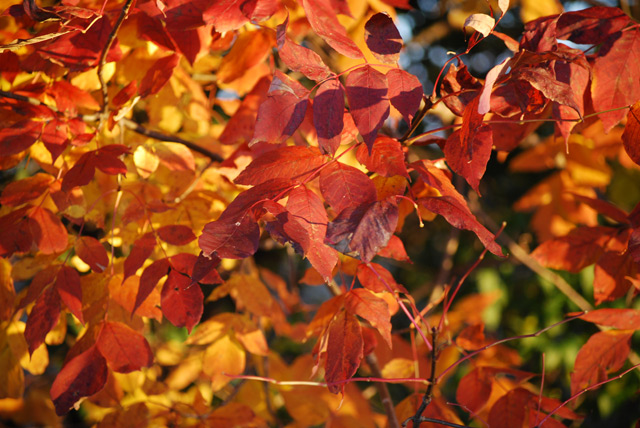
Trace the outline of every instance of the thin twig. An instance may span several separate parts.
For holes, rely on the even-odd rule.
[[[116,38],[118,32],[122,24],[126,18],[134,0],[127,0],[122,9],[120,15],[108,37],[107,42],[102,51],[99,59],[97,75],[100,83],[103,100],[101,111],[101,115],[104,117],[108,110],[108,95],[107,86],[103,76],[104,66],[106,62],[106,58],[110,49]]]
[[[407,425],[409,421],[413,421],[413,428],[418,428],[423,419],[422,415],[426,408],[432,400],[433,394],[433,387],[436,381],[435,372],[436,374],[437,351],[436,340],[438,331],[435,326],[431,328],[431,340],[433,346],[431,350],[431,371],[427,389],[423,397],[422,402],[413,417],[409,418],[403,422],[403,428]],[[440,421],[434,420],[430,422],[436,422],[440,423]]]
[[[376,388],[380,397],[383,406],[388,417],[388,424],[389,428],[400,428],[400,425],[396,415],[394,405],[386,383],[382,382],[376,382]],[[379,366],[377,358],[373,352],[365,357],[365,359],[373,375],[378,378],[382,378],[383,376]]]

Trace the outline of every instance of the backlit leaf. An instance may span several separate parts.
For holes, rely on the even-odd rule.
[[[392,64],[397,63],[402,45],[402,39],[399,32],[393,22],[392,18],[388,15],[384,13],[377,13],[370,18],[365,25],[365,41],[368,47],[376,58],[380,61],[385,63]]]
[[[372,202],[376,200],[376,189],[374,184],[368,176],[359,170],[348,165],[338,162],[333,162],[321,171],[320,176],[320,190],[326,202],[334,208],[336,212],[340,212],[349,207],[357,206]]]
[[[573,372],[571,374],[571,393],[574,394],[580,390],[589,386],[607,379],[607,375],[620,369],[624,363],[630,350],[630,341],[633,331],[623,330],[610,330],[595,333],[580,350],[577,355]]]
[[[106,382],[108,373],[106,361],[94,345],[66,363],[56,377],[51,388],[51,397],[55,406],[56,414],[62,415],[68,412],[74,405],[78,401],[82,398],[95,394],[103,388]]]
[[[288,179],[301,182],[307,178],[320,166],[325,162],[326,158],[315,147],[285,146],[265,153],[261,156],[257,158],[243,170],[235,180],[236,184],[253,185],[257,185],[272,179],[279,178]]]
[[[157,93],[166,85],[173,74],[174,69],[178,64],[180,56],[176,54],[173,54],[162,58],[155,62],[149,69],[143,78],[139,88],[139,95],[143,98]]]
[[[96,343],[97,348],[112,369],[117,372],[124,373],[128,373],[151,365],[153,361],[153,355],[150,347],[144,336],[124,324],[117,322],[105,321],[102,325],[101,331]]]
[[[354,289],[346,293],[344,303],[346,311],[359,316],[367,320],[373,327],[377,329],[390,348],[392,347],[391,338],[391,326],[389,309],[386,301],[372,293],[366,289],[361,288]]]
[[[49,188],[50,184],[54,181],[54,177],[48,174],[42,173],[37,173],[34,175],[20,180],[9,182],[5,188],[4,188],[0,197],[0,205],[18,206],[42,196],[45,191]]]
[[[29,347],[29,353],[32,354],[45,340],[46,335],[58,322],[60,311],[60,298],[54,287],[49,287],[39,296],[27,320],[24,335]]]
[[[32,235],[39,250],[44,254],[50,254],[59,253],[67,249],[68,239],[67,231],[61,220],[48,209],[39,206],[34,208],[29,215],[29,227]]]
[[[489,35],[495,25],[495,19],[489,15],[483,14],[472,14],[465,20],[464,25],[466,27],[470,27],[482,34],[485,38]]]
[[[333,3],[329,0],[303,0],[302,4],[306,13],[309,23],[315,32],[329,44],[333,48],[340,53],[351,58],[362,58],[363,54],[337,19],[337,12],[334,8]]]
[[[312,50],[294,43],[286,34],[289,19],[288,16],[284,23],[277,26],[277,33],[278,49],[279,55],[283,62],[292,70],[301,72],[311,80],[320,81],[325,79],[332,74],[331,70],[326,66],[319,55]]]
[[[227,219],[211,222],[205,225],[202,233],[199,238],[199,245],[205,256],[215,256],[219,258],[242,259],[250,256],[257,252],[260,234],[260,230],[258,224],[250,214],[246,213],[238,219]]]
[[[401,113],[407,124],[411,124],[413,118],[419,107],[424,94],[422,85],[417,77],[401,69],[392,69],[387,72],[386,77],[388,85],[388,95],[391,105],[397,109]]]
[[[129,254],[125,260],[124,265],[124,273],[123,282],[129,277],[135,274],[138,269],[143,266],[144,262],[149,258],[156,244],[154,233],[150,232],[137,239],[134,243]]]
[[[400,175],[409,178],[405,163],[405,154],[401,144],[395,139],[384,136],[379,136],[375,141],[370,152],[364,145],[358,148],[356,156],[359,162],[366,166],[369,171],[374,172],[386,177]]]
[[[357,278],[363,287],[372,291],[375,293],[390,292],[396,292],[407,293],[406,289],[395,281],[392,274],[384,267],[376,263],[360,263],[357,268]]]
[[[137,309],[151,293],[155,288],[159,280],[169,273],[170,265],[166,258],[155,261],[150,265],[145,268],[140,278],[139,288],[135,300],[135,302],[132,313],[135,313]]]
[[[604,54],[597,57],[593,65],[593,82],[591,86],[591,93],[595,110],[602,111],[614,109],[635,103],[640,97],[640,90],[638,69],[632,65],[640,62],[640,31],[635,29],[619,33],[615,33],[608,38],[600,49]],[[610,111],[598,114],[604,125],[605,132],[607,132],[625,116],[625,109]]]
[[[623,330],[635,330],[640,329],[640,311],[633,309],[624,309],[604,308],[590,311],[580,317],[581,319],[600,325],[612,327]]]
[[[168,277],[163,286],[161,294],[161,306],[164,316],[174,325],[180,327],[186,327],[189,333],[198,322],[199,322],[203,312],[203,294],[198,284],[191,286],[192,282],[190,278],[172,269]]]
[[[383,125],[389,115],[390,109],[388,99],[387,81],[385,76],[370,66],[367,65],[350,72],[346,79],[346,92],[351,114],[358,129],[370,151],[379,130]]]
[[[521,427],[525,421],[527,405],[534,396],[531,392],[521,388],[517,388],[508,392],[504,395],[493,405],[489,414],[489,422],[492,427],[502,428],[517,427]]]
[[[328,329],[327,357],[325,365],[325,378],[328,384],[328,388],[331,392],[336,393],[344,391],[344,383],[333,384],[336,382],[342,382],[352,377],[357,370],[363,357],[363,341],[361,327],[354,314],[344,311],[340,311],[332,321]]]
[[[25,150],[35,143],[40,136],[43,127],[42,123],[29,120],[23,120],[0,130],[0,156],[8,156],[19,153]]]

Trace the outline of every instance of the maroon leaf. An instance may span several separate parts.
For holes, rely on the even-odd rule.
[[[370,152],[365,146],[360,146],[357,151],[356,156],[359,162],[366,166],[368,170],[386,177],[391,177],[395,175],[400,175],[409,178],[405,163],[405,154],[401,144],[395,139],[385,136],[381,136],[376,139]]]
[[[617,8],[600,6],[561,14],[557,23],[556,38],[570,40],[575,43],[582,44],[598,44],[605,40],[608,35],[615,33],[623,29],[631,20],[627,17],[624,12]]]
[[[326,242],[341,252],[347,254],[352,254],[364,261],[371,261],[378,251],[386,245],[395,230],[398,219],[398,208],[394,200],[384,200],[365,205],[353,207],[348,207],[342,211],[334,221],[330,223],[327,233]]]
[[[346,79],[346,91],[351,114],[358,129],[370,151],[378,131],[383,125],[389,115],[390,109],[387,97],[387,82],[385,76],[369,65],[366,65],[349,73]]]
[[[193,232],[188,226],[180,225],[168,225],[162,227],[157,230],[158,235],[160,239],[170,244],[175,245],[185,245],[192,241],[196,239],[196,237]]]
[[[322,170],[319,181],[322,195],[327,203],[339,213],[348,207],[358,206],[372,202],[377,199],[376,189],[374,183],[366,174],[355,168],[339,162],[334,162]]]
[[[308,178],[319,167],[325,162],[326,157],[321,154],[318,149],[313,147],[291,146],[285,146],[265,153],[251,162],[234,181],[238,184],[249,185],[258,185],[270,180],[278,178],[291,180],[294,182],[301,182]]]
[[[43,343],[48,332],[55,327],[59,320],[60,310],[60,301],[59,296],[54,287],[49,287],[39,296],[27,319],[24,335],[28,345],[30,355]]]
[[[344,27],[339,23],[335,9],[331,0],[303,0],[302,3],[309,23],[315,32],[333,48],[340,53],[348,57],[358,59],[363,57],[362,53],[355,43],[347,33]]]
[[[54,404],[57,415],[61,416],[68,412],[74,405],[78,401],[82,398],[95,394],[103,388],[106,383],[108,372],[106,361],[94,345],[89,348],[66,363],[56,377],[51,388],[50,394]]]
[[[170,269],[170,264],[166,258],[154,261],[151,265],[146,267],[141,276],[140,279],[138,291],[132,313],[135,313],[136,311],[145,300],[149,296],[156,286],[159,280],[168,274]]]
[[[161,306],[163,314],[173,325],[180,327],[186,327],[189,333],[199,321],[203,313],[203,293],[198,285],[191,286],[192,282],[190,278],[172,269],[168,277],[163,286],[161,294]]]
[[[393,64],[397,63],[402,45],[402,39],[399,32],[393,22],[392,18],[385,13],[377,13],[370,18],[365,25],[365,41],[368,47],[376,58],[383,63]]]
[[[320,85],[313,100],[313,121],[316,131],[318,139],[318,143],[323,152],[330,155],[334,155],[341,142],[341,136],[344,126],[344,112],[345,108],[344,97],[344,90],[338,78],[328,80]]]
[[[257,251],[260,234],[260,229],[255,219],[248,212],[236,219],[227,218],[206,224],[199,238],[199,245],[205,256],[210,256],[214,255],[219,258],[239,259],[243,259],[252,255]]]
[[[401,69],[391,69],[386,75],[388,86],[388,96],[392,106],[396,108],[402,115],[407,123],[410,124],[415,114],[419,107],[424,94],[422,85],[417,77]]]
[[[109,263],[108,255],[103,245],[95,238],[87,236],[84,236],[77,239],[74,246],[75,251],[79,258],[89,265],[93,271],[99,273],[105,270]]]

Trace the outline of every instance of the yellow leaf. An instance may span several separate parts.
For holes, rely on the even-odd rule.
[[[9,320],[12,314],[16,294],[15,291],[11,274],[11,265],[8,260],[4,259],[0,259],[0,321]]]
[[[134,165],[136,166],[136,170],[139,176],[143,178],[148,178],[157,168],[160,162],[158,157],[150,148],[145,145],[140,145],[135,149],[133,156]]]
[[[524,23],[534,20],[541,17],[558,14],[563,12],[563,8],[559,1],[555,0],[521,0],[521,18]]]
[[[415,366],[414,361],[408,359],[402,358],[395,358],[391,360],[383,367],[382,372],[384,378],[404,378],[413,377],[415,374]]]
[[[211,345],[206,349],[203,361],[203,369],[204,373],[211,377],[212,387],[212,391],[217,391],[224,387],[232,378],[226,375],[239,375],[243,373],[245,369],[245,352],[239,344],[231,339],[229,335],[225,335]]]

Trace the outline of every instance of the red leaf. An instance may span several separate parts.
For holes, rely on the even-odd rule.
[[[328,389],[333,393],[344,391],[345,383],[333,384],[336,382],[342,382],[352,377],[358,369],[363,356],[363,341],[361,327],[355,316],[345,311],[340,311],[332,321],[328,329],[327,350],[327,357],[325,365],[325,378],[328,384]]]
[[[121,373],[127,373],[138,370],[143,367],[147,367],[151,365],[153,361],[153,355],[150,347],[144,336],[122,323],[116,322],[104,321],[99,336],[96,342],[97,348],[104,357],[112,370]]]
[[[358,206],[372,202],[377,199],[377,195],[375,185],[371,179],[365,174],[356,168],[339,162],[333,162],[321,171],[319,182],[322,195],[327,203],[339,213],[348,207]]]
[[[43,195],[55,178],[47,173],[36,173],[35,175],[19,180],[8,183],[5,188],[4,188],[0,197],[0,204],[11,206],[18,206],[38,198]]]
[[[302,3],[309,23],[315,32],[333,48],[340,53],[348,57],[357,59],[363,58],[363,54],[348,34],[343,26],[339,22],[331,0],[303,0]]]
[[[283,62],[292,70],[297,71],[302,73],[311,80],[320,81],[325,79],[333,74],[329,68],[324,63],[319,55],[310,49],[306,48],[295,43],[286,36],[286,30],[288,25],[289,17],[283,23],[277,26],[277,38],[279,55]]]
[[[347,292],[345,296],[344,305],[347,312],[357,315],[367,320],[373,327],[377,329],[390,348],[392,347],[391,336],[391,326],[389,308],[385,300],[375,295],[366,289],[358,288]]]
[[[610,228],[598,226],[596,227],[581,227],[573,229],[569,234],[563,237],[547,241],[538,246],[532,253],[532,257],[545,267],[577,273],[585,267],[595,263],[603,253],[605,244],[610,239],[615,231]]]
[[[484,367],[480,366],[475,368],[461,379],[457,387],[456,394],[456,399],[457,403],[465,407],[474,413],[479,412],[487,402],[491,394],[492,387],[491,378],[484,370]]]
[[[357,266],[357,277],[362,286],[376,293],[389,292],[394,292],[407,293],[407,290],[401,285],[397,283],[390,272],[382,266],[376,263],[370,262],[372,263],[362,263]]]
[[[552,72],[545,68],[539,67],[519,69],[516,73],[517,78],[528,82],[536,89],[542,92],[547,99],[572,108],[580,115],[581,109],[574,97],[574,93],[572,87],[568,84],[557,80]]]
[[[494,241],[494,235],[478,222],[474,215],[470,211],[463,197],[457,191],[443,170],[439,169],[433,162],[427,161],[419,161],[410,165],[420,174],[426,185],[430,186],[436,189],[443,196],[421,198],[417,202],[429,210],[444,217],[453,226],[462,229],[470,230],[475,233],[486,248],[494,254],[501,257],[503,256],[501,247]]]
[[[286,146],[269,151],[252,161],[240,174],[235,180],[236,184],[251,185],[256,185],[261,184],[269,180],[278,178],[291,180],[297,182],[303,182],[325,162],[326,157],[320,153],[318,149],[313,147],[291,146]]]
[[[62,186],[62,191],[68,191],[77,186],[82,186],[88,184],[94,176],[96,167],[106,174],[114,175],[121,174],[126,174],[127,170],[126,165],[117,157],[129,152],[128,147],[121,145],[108,145],[97,150],[88,152],[82,155],[65,175],[63,179]]]
[[[61,299],[65,304],[71,313],[83,324],[84,324],[82,309],[82,290],[80,282],[80,277],[78,272],[74,269],[63,265],[57,275],[55,286],[58,293]]]
[[[31,230],[31,223],[26,214],[33,207],[29,206],[25,206],[0,217],[0,228],[3,232],[0,235],[0,255],[5,256],[9,256],[16,252],[26,252],[31,249],[33,241],[33,236]]]
[[[580,119],[584,114],[584,94],[588,87],[590,80],[590,69],[577,62],[566,62],[557,61],[554,66],[555,70],[556,79],[561,82],[568,84],[575,95],[575,100],[578,111],[568,106],[555,104],[553,106],[553,116],[561,120],[556,123],[561,135],[565,138],[565,144],[568,144],[568,139],[572,129],[577,125],[577,121],[570,121],[566,119]],[[584,54],[580,52],[581,60],[586,62]]]
[[[570,40],[575,43],[582,44],[596,44],[600,43],[609,35],[617,32],[623,29],[630,21],[629,17],[620,9],[612,7],[591,7],[586,9],[582,10],[563,13],[559,16],[556,33],[556,38],[561,39]]]
[[[338,78],[328,80],[320,85],[316,92],[313,102],[313,122],[316,129],[318,140],[318,144],[323,152],[330,155],[334,155],[341,142],[341,135],[344,128],[344,112],[345,108],[344,97],[345,95],[343,87]]]
[[[124,263],[124,273],[123,282],[128,278],[136,273],[139,268],[143,266],[144,262],[149,258],[156,244],[156,240],[153,233],[150,232],[137,239],[134,243],[129,254]]]
[[[39,250],[44,254],[52,254],[59,253],[67,249],[68,239],[67,231],[61,220],[48,209],[39,206],[34,208],[29,215],[29,227],[34,240],[37,245]]]
[[[640,329],[640,310],[632,309],[621,309],[605,308],[591,311],[579,317],[586,321],[623,330],[636,330]]]
[[[37,141],[41,134],[43,123],[29,120],[24,120],[14,124],[11,126],[0,129],[0,156],[10,156],[21,152],[27,149]]]
[[[226,145],[249,141],[254,135],[256,115],[259,107],[266,97],[270,82],[267,77],[262,77],[256,84],[249,94],[245,96],[235,114],[229,120],[223,132],[220,136],[220,143]]]
[[[144,270],[140,278],[138,293],[136,297],[132,315],[151,293],[156,286],[159,280],[168,274],[170,269],[170,265],[167,259],[163,258],[164,259],[157,260],[147,267]]]
[[[300,125],[304,119],[308,103],[308,92],[301,94],[297,92],[290,78],[283,74],[277,75],[272,82],[266,99],[259,107],[256,121],[254,134],[250,144],[264,141],[273,144],[279,144],[291,137]]]
[[[362,260],[367,262],[371,261],[378,251],[386,245],[394,232],[398,221],[398,207],[394,200],[387,199],[366,205],[354,207],[349,207],[343,210],[334,221],[330,223],[325,241],[341,252],[347,254],[351,253]]]
[[[332,272],[338,260],[338,255],[335,250],[324,244],[324,240],[326,235],[328,219],[326,211],[322,202],[316,194],[302,186],[300,186],[292,191],[289,195],[286,207],[287,211],[302,224],[308,235],[308,243],[302,246],[305,255],[309,260],[311,264],[323,277],[327,282],[333,277]]]
[[[205,257],[214,255],[219,258],[239,259],[243,259],[252,255],[257,251],[259,242],[260,230],[256,220],[248,213],[246,213],[238,219],[225,218],[224,220],[219,220],[206,224],[199,238],[199,245]]]
[[[59,320],[60,312],[60,301],[59,296],[53,287],[48,287],[38,298],[27,319],[24,335],[29,347],[29,353],[32,354],[45,340],[47,333],[53,329]]]
[[[529,391],[522,388],[517,388],[508,392],[504,395],[493,405],[489,414],[489,423],[492,428],[506,428],[521,427],[527,414],[526,410],[528,404],[534,395]]]
[[[94,152],[95,156],[95,165],[98,169],[106,174],[113,175],[122,174],[126,176],[127,168],[123,161],[117,158],[122,155],[130,152],[127,146],[114,144],[110,145],[104,146]]]
[[[182,225],[169,225],[161,227],[157,231],[158,235],[160,239],[172,245],[185,245],[192,241],[196,239],[196,237],[193,232],[189,227]]]
[[[392,106],[396,108],[403,116],[407,124],[411,124],[413,117],[419,107],[424,94],[422,85],[417,77],[401,69],[392,69],[387,72],[386,77],[388,84],[388,96]]]
[[[625,277],[631,276],[635,268],[632,258],[628,254],[621,255],[615,251],[606,251],[599,259],[596,263],[594,271],[594,276],[593,283],[596,306],[605,301],[609,301],[624,296],[627,292],[631,284]]]
[[[173,54],[160,59],[153,64],[146,73],[141,82],[139,90],[139,95],[143,98],[158,93],[169,81],[173,74],[174,69],[179,64],[180,56],[176,54]]]
[[[161,293],[161,306],[163,314],[173,325],[180,327],[186,327],[189,333],[193,328],[201,319],[203,312],[203,293],[198,285],[191,286],[192,282],[190,278],[172,269],[168,277],[163,286]]]
[[[632,331],[609,330],[601,332],[595,333],[580,350],[576,358],[574,369],[571,375],[571,391],[572,395],[589,386],[607,379],[607,374],[614,372],[621,368],[625,362],[630,350],[630,339],[633,333]]]
[[[378,256],[411,263],[411,261],[406,251],[403,242],[398,236],[392,235],[387,245],[378,252]]]
[[[59,120],[52,120],[46,124],[42,133],[42,140],[45,145],[51,154],[54,161],[63,152],[67,145],[69,140],[69,127],[67,123]]]
[[[400,175],[409,178],[405,163],[405,155],[401,144],[394,138],[383,136],[379,136],[375,141],[370,152],[366,147],[361,145],[358,149],[356,155],[358,161],[365,166],[370,171],[386,177],[391,177],[395,175]]]
[[[390,109],[387,97],[387,82],[385,76],[369,65],[366,65],[349,73],[346,79],[346,91],[351,114],[358,129],[370,151],[378,132],[389,115]]]
[[[68,362],[57,375],[51,388],[50,394],[54,404],[57,415],[61,416],[68,412],[74,405],[78,401],[82,398],[95,394],[103,388],[107,380],[108,370],[105,358],[98,351],[95,345],[91,347]]]
[[[170,257],[171,267],[179,272],[189,276],[192,281],[192,286],[196,283],[211,284],[219,284],[223,282],[215,268],[220,263],[220,259],[214,257],[210,258],[205,257],[201,252],[199,256],[187,253],[181,253]]]
[[[629,156],[635,163],[640,165],[640,144],[637,143],[640,141],[640,101],[637,101],[632,107],[627,115],[627,122],[622,137],[625,150]]]
[[[640,78],[636,64],[640,63],[640,33],[638,29],[617,33],[609,37],[601,47],[599,53],[593,64],[593,82],[591,86],[591,93],[595,111],[602,111],[614,109],[635,103],[640,99],[640,87],[637,83]],[[625,116],[625,109],[598,114],[603,123],[605,132],[607,132]]]
[[[463,124],[461,129],[454,132],[448,139],[444,150],[447,162],[451,168],[468,182],[476,192],[480,193],[478,188],[480,180],[484,174],[490,157],[493,143],[492,132],[490,125],[482,124],[483,115],[478,114],[478,108],[479,98],[476,98],[466,106],[463,115]]]
[[[90,266],[92,270],[98,273],[103,272],[109,264],[109,260],[108,255],[103,245],[95,238],[87,236],[82,236],[77,239],[74,246],[76,254],[83,261]]]
[[[399,32],[393,22],[392,18],[385,13],[378,13],[370,17],[365,26],[365,41],[368,47],[376,58],[383,63],[394,64],[398,62],[400,50],[402,49],[402,39]]]
[[[586,196],[575,193],[573,196],[575,199],[586,204],[604,216],[608,217],[613,220],[622,224],[629,224],[629,219],[627,213],[621,209],[609,202],[604,200],[600,199],[591,198]]]
[[[80,157],[75,163],[66,173],[63,178],[61,187],[63,191],[68,191],[77,186],[82,186],[88,184],[95,174],[95,161],[93,152],[87,152]]]

